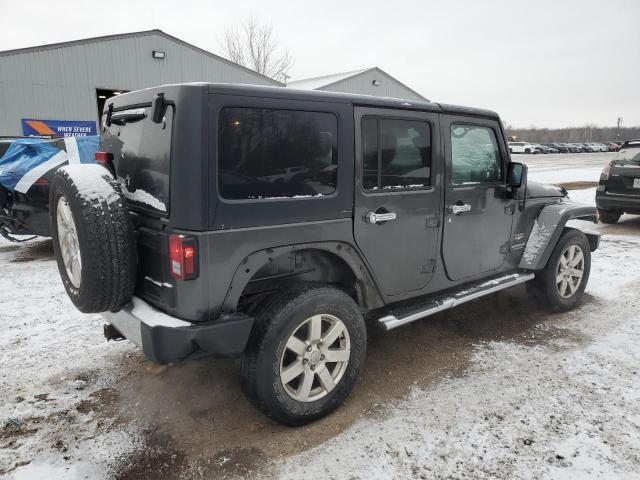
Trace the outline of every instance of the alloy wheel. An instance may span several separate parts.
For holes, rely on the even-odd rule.
[[[347,368],[350,355],[350,339],[348,331],[344,323],[338,318],[332,315],[324,314],[318,314],[307,319],[300,324],[287,340],[280,362],[280,378],[282,385],[289,396],[295,400],[302,402],[310,402],[315,401],[325,396],[335,388],[342,378]]]
[[[67,275],[72,284],[76,288],[80,288],[81,280],[81,272],[82,268],[80,250],[76,226],[73,217],[68,201],[63,196],[59,198],[57,209],[57,216],[58,242]]]
[[[560,296],[564,298],[568,298],[575,294],[581,284],[584,273],[584,254],[580,246],[574,244],[567,247],[563,252],[560,258],[556,275],[556,283]]]

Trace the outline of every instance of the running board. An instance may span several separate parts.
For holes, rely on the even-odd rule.
[[[480,283],[476,285],[466,286],[465,289],[449,295],[433,298],[417,305],[412,305],[399,308],[391,308],[391,313],[383,317],[378,320],[387,331],[414,321],[457,306],[464,303],[501,290],[529,281],[535,277],[534,273],[524,272],[519,272],[499,277]]]

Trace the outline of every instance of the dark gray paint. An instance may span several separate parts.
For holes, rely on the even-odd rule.
[[[359,301],[363,311],[437,292],[500,273],[517,270],[526,239],[541,208],[558,198],[526,196],[524,186],[512,195],[504,185],[464,192],[466,200],[474,203],[476,215],[454,219],[458,229],[447,232],[442,221],[427,226],[427,217],[435,213],[444,220],[446,166],[450,162],[442,144],[448,137],[448,122],[455,118],[494,128],[504,163],[508,160],[505,137],[498,115],[492,112],[462,107],[333,93],[305,92],[276,88],[210,84],[169,85],[122,95],[110,101],[117,108],[153,100],[159,92],[176,104],[173,125],[170,216],[161,216],[132,206],[139,233],[139,249],[145,249],[146,267],[141,271],[136,293],[173,316],[193,321],[208,321],[235,310],[259,285],[286,286],[298,280],[322,280],[342,283]],[[333,112],[338,119],[338,187],[334,195],[320,198],[226,201],[218,197],[216,175],[217,137],[217,112],[224,106],[248,106]],[[361,165],[359,117],[365,109],[390,117],[424,118],[432,122],[434,145],[432,182],[434,187],[432,192],[365,194],[359,188]],[[176,282],[168,275],[166,237],[172,231],[197,238],[200,272],[198,279]],[[407,224],[366,225],[362,217],[369,211],[383,206],[402,215]],[[397,242],[406,227],[412,230],[411,252]],[[463,264],[485,255],[489,259],[466,270]],[[470,253],[467,242],[473,236],[480,250]],[[453,202],[464,193],[450,188],[449,197]],[[595,210],[587,206],[573,215],[591,215]],[[142,279],[148,274],[168,288]],[[513,213],[506,214],[503,207],[513,205]],[[446,265],[459,273],[450,277]],[[434,266],[422,267],[433,258]],[[447,246],[443,257],[443,237]]]
[[[441,209],[441,189],[442,167],[438,118],[436,113],[395,111],[386,109],[364,108],[356,107],[354,111],[355,122],[356,172],[353,229],[356,243],[379,280],[382,291],[387,295],[393,296],[423,289],[432,278],[435,264],[439,230],[438,226]],[[419,120],[430,124],[432,138],[431,149],[432,159],[431,174],[432,184],[430,188],[417,190],[383,190],[366,192],[362,185],[362,145],[361,128],[363,116],[372,116],[383,119]],[[398,217],[394,220],[373,224],[365,219],[369,212],[379,213],[392,212]],[[437,216],[434,227],[427,222]]]
[[[446,150],[445,158],[447,173],[445,196],[445,210],[442,254],[448,276],[451,280],[460,280],[479,274],[496,271],[504,265],[508,251],[503,247],[509,244],[514,210],[513,205],[515,201],[510,196],[506,188],[506,174],[509,159],[497,120],[471,118],[460,115],[442,115],[441,127]],[[450,128],[452,124],[460,124],[489,127],[493,130],[498,143],[502,165],[502,178],[500,183],[470,185],[453,185],[451,181],[451,143]],[[470,211],[457,214],[450,213],[446,210],[450,206],[464,204],[472,206]]]

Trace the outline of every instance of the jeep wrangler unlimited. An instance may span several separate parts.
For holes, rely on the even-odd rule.
[[[253,86],[195,83],[157,87],[124,94],[107,101],[103,114],[98,164],[63,167],[53,179],[50,197],[51,224],[60,276],[70,297],[80,311],[103,313],[106,339],[130,339],[154,362],[171,363],[211,355],[238,358],[244,392],[253,404],[272,418],[290,425],[302,425],[327,415],[346,398],[362,371],[369,326],[378,325],[388,330],[514,285],[531,282],[556,312],[570,309],[580,301],[589,275],[591,252],[598,247],[599,237],[567,226],[567,220],[578,218],[596,221],[597,209],[572,203],[563,189],[527,182],[527,166],[512,162],[499,115],[489,111],[432,103],[407,102],[395,99]]]

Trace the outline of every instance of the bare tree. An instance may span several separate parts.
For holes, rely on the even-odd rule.
[[[272,24],[260,24],[255,17],[251,16],[226,30],[221,47],[227,58],[236,63],[276,80],[286,83],[287,73],[293,65],[294,59],[289,50],[281,50],[274,35]]]

